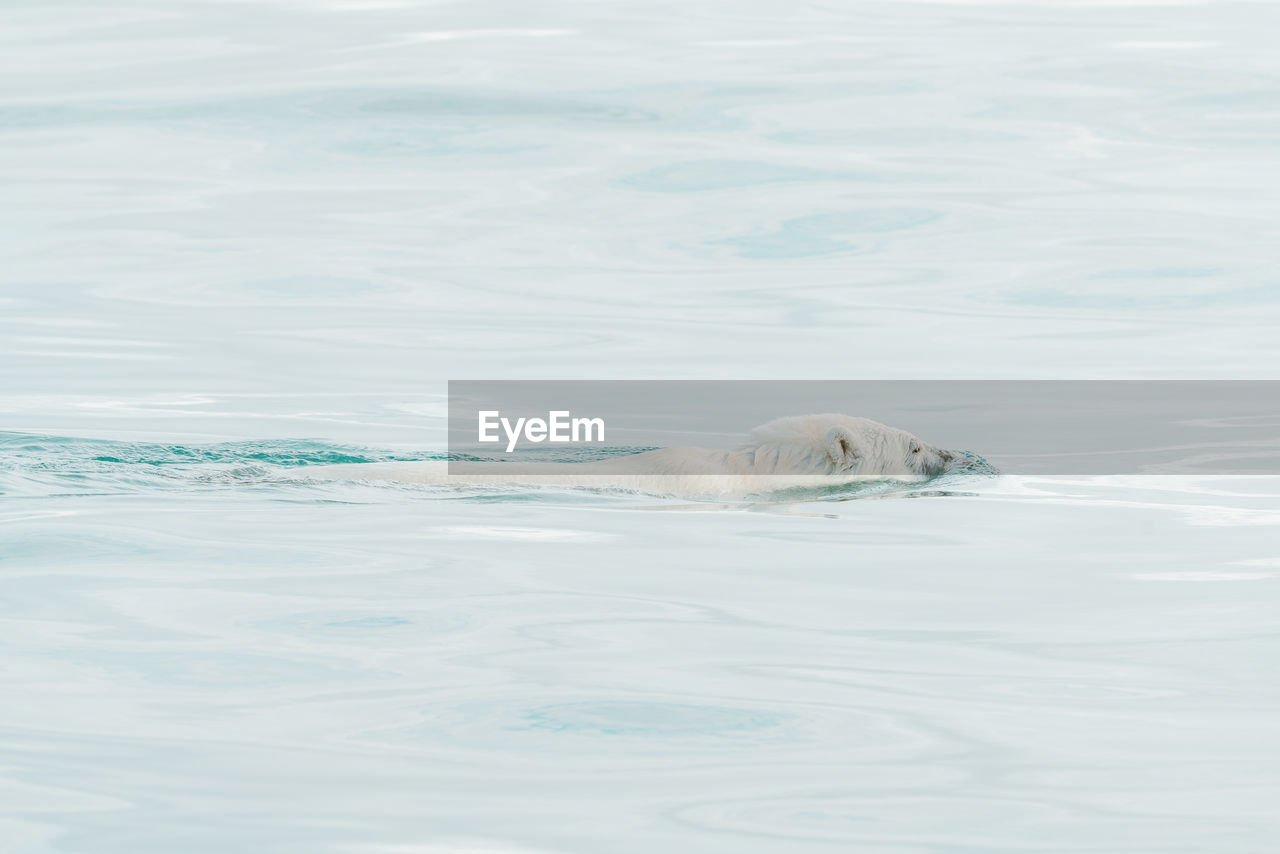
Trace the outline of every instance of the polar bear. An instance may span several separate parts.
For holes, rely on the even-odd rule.
[[[309,468],[307,474],[323,477],[400,481],[433,484],[524,484],[629,489],[649,493],[706,498],[743,496],[799,487],[822,487],[873,479],[924,480],[944,472],[957,457],[952,452],[929,445],[908,432],[864,418],[835,414],[783,417],[753,429],[744,443],[730,450],[684,447],[666,448],[584,463],[513,464],[509,462],[465,463],[465,473],[449,473],[446,461],[334,465]]]

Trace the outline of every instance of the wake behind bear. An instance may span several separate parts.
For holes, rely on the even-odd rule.
[[[401,462],[323,466],[307,470],[316,476],[438,484],[521,484],[625,489],[686,497],[721,498],[759,494],[800,487],[820,487],[876,479],[924,480],[939,475],[957,460],[953,452],[927,444],[908,432],[864,418],[835,414],[782,417],[752,430],[744,443],[730,450],[689,447],[665,448],[585,463],[465,463],[465,473],[449,473],[446,461]]]

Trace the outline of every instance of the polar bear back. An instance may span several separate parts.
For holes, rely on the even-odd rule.
[[[731,450],[688,447],[666,448],[583,463],[467,463],[464,470],[450,473],[444,461],[318,467],[314,473],[321,476],[404,481],[435,484],[524,484],[621,488],[686,496],[747,495],[794,487],[820,487],[884,477],[915,479],[939,474],[952,458],[952,453],[924,444],[910,433],[864,418],[834,414],[783,417],[753,429],[743,444]]]

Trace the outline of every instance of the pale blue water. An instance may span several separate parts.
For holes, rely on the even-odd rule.
[[[428,488],[308,480],[309,464],[420,458],[442,448],[447,378],[1275,378],[1280,361],[1277,208],[1280,191],[1280,14],[1268,3],[707,3],[115,2],[0,5],[0,636],[0,849],[24,854],[218,852],[576,854],[607,852],[1274,852],[1280,841],[1280,478],[951,478],[931,485],[722,505],[592,491]]]

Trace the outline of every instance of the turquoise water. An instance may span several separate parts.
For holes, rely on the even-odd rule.
[[[217,852],[577,854],[604,852],[1274,852],[1279,838],[1280,478],[945,478],[939,482],[721,504],[591,490],[461,489],[313,480],[309,465],[424,458],[444,447],[446,379],[1276,378],[1280,110],[1277,6],[1263,3],[703,3],[117,2],[2,5],[0,13],[0,546],[0,848],[22,854]]]

